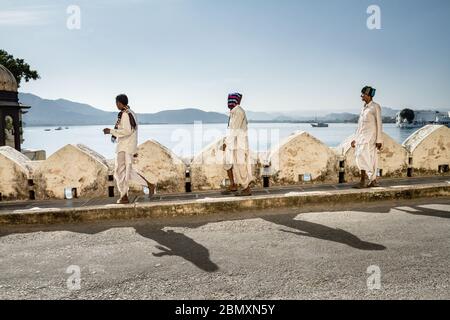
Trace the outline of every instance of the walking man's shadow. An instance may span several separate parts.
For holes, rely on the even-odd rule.
[[[387,248],[380,244],[363,241],[356,236],[344,230],[336,228],[332,228],[327,226],[307,221],[299,220],[295,220],[296,214],[292,215],[272,216],[266,216],[262,219],[276,224],[299,230],[298,232],[280,229],[281,231],[298,235],[336,242],[344,244],[360,250],[384,250]]]
[[[210,260],[210,254],[208,249],[182,233],[180,233],[170,230],[165,231],[160,229],[152,229],[144,227],[136,226],[136,232],[145,237],[158,242],[157,249],[161,250],[161,252],[153,253],[154,256],[161,257],[169,255],[172,256],[179,256],[192,263],[199,268],[208,272],[213,272],[218,270],[219,268],[215,263]]]
[[[450,219],[450,212],[445,210],[429,208],[430,207],[416,206],[414,206],[409,208],[411,209],[398,207],[394,209],[413,215],[420,215],[424,216],[441,218]]]

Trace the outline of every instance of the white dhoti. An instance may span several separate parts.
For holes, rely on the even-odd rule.
[[[241,185],[245,190],[253,180],[250,158],[249,150],[239,149],[226,149],[225,153],[225,157],[224,169],[228,170],[232,169],[234,181],[237,185]]]
[[[132,167],[133,161],[133,156],[124,152],[119,152],[116,157],[114,175],[119,192],[121,197],[128,195],[129,187],[129,182],[134,182],[138,184],[143,186],[147,186],[147,181]]]
[[[248,139],[248,134],[247,119],[244,110],[239,105],[231,110],[228,130],[228,134],[224,142],[226,146],[224,158],[224,169],[228,170],[232,169],[234,181],[237,185],[241,185],[245,190],[253,180],[253,176],[251,166],[251,162]]]
[[[355,150],[355,157],[356,163],[360,171],[364,170],[366,173],[370,182],[374,181],[377,177],[378,163],[378,150],[374,143],[369,144],[368,142],[364,144],[357,144]]]
[[[356,145],[355,153],[356,163],[360,171],[364,170],[366,173],[370,182],[374,181],[377,177],[379,151],[376,146],[376,143],[382,144],[382,127],[381,106],[372,101],[364,105],[359,118],[358,127],[356,133],[356,137],[354,138]]]

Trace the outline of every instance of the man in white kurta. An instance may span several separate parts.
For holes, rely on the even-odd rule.
[[[236,195],[246,196],[251,194],[250,184],[253,180],[250,154],[248,138],[248,123],[244,109],[240,105],[242,95],[235,93],[229,95],[229,99],[228,103],[230,110],[229,122],[227,135],[224,141],[223,148],[225,152],[224,160],[224,168],[227,172],[230,180],[230,185],[227,192],[233,192],[238,190],[239,185],[244,189]]]
[[[120,198],[116,203],[124,204],[129,203],[128,194],[130,182],[134,182],[142,186],[148,187],[150,191],[151,196],[154,192],[155,185],[146,179],[133,168],[133,159],[137,153],[137,147],[138,127],[136,114],[128,107],[128,98],[124,95],[119,95],[116,99],[117,106],[121,112],[121,116],[114,129],[104,129],[104,134],[112,134],[117,140],[114,176],[120,194]],[[132,122],[130,118],[134,119]]]
[[[365,103],[361,111],[358,123],[358,127],[356,132],[354,141],[352,141],[352,146],[355,150],[356,163],[361,173],[361,180],[357,188],[362,188],[378,186],[377,178],[378,162],[378,153],[382,146],[382,124],[381,109],[380,105],[373,101],[373,97],[375,94],[375,89],[368,87],[363,87],[361,98]]]

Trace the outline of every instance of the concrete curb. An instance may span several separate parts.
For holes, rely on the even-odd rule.
[[[162,218],[166,217],[197,216],[219,213],[231,213],[235,212],[285,208],[294,208],[300,212],[340,209],[347,204],[363,203],[401,199],[408,199],[442,197],[450,197],[450,182],[441,182],[439,183],[417,184],[418,185],[384,187],[359,190],[355,189],[349,190],[318,191],[302,192],[289,192],[285,194],[252,196],[248,197],[204,198],[205,199],[149,203],[138,203],[127,205],[110,205],[74,208],[49,208],[33,210],[17,210],[0,214],[0,225],[41,224],[70,223],[114,219]]]

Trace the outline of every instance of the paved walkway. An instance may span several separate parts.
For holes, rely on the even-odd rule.
[[[0,212],[11,212],[15,210],[25,210],[33,208],[75,208],[103,206],[107,205],[114,204],[118,198],[109,198],[78,199],[64,200],[22,201],[7,201],[0,202]],[[273,195],[281,195],[293,192],[301,194],[302,193],[317,191],[351,190],[354,183],[345,183],[343,184],[308,184],[293,186],[262,188],[256,188],[252,191],[254,196]],[[229,198],[229,196],[223,196],[217,191],[204,191],[200,192],[165,194],[158,194],[149,199],[145,196],[130,196],[130,202],[135,204],[148,203],[166,203],[190,200],[213,199]],[[381,187],[404,186],[411,186],[423,184],[429,184],[450,181],[450,176],[437,176],[433,177],[396,179],[381,179]]]

